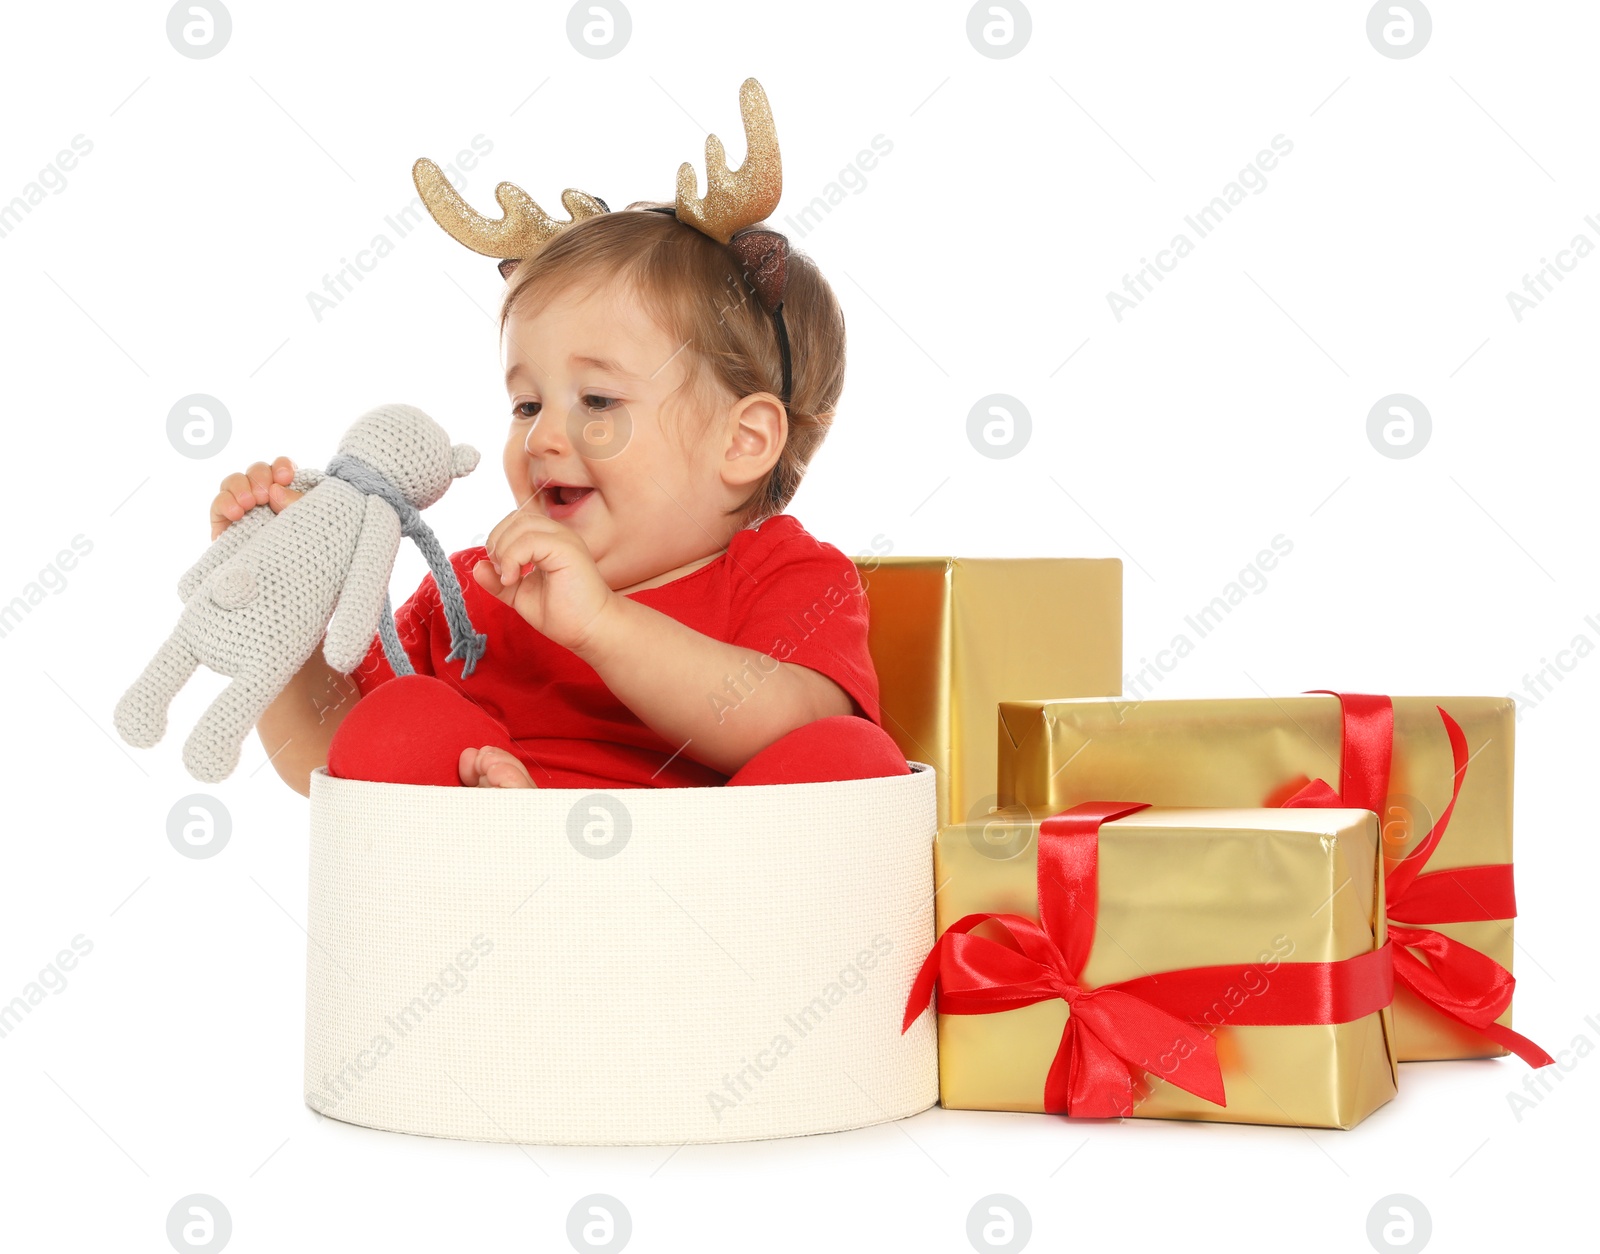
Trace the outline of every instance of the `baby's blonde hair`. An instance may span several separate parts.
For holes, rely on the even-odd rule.
[[[684,350],[689,366],[686,384],[703,397],[707,381],[738,398],[762,391],[781,397],[782,366],[775,325],[740,272],[737,260],[727,247],[667,214],[642,211],[647,201],[628,209],[579,220],[513,270],[502,303],[499,321],[502,337],[511,314],[531,308],[541,292],[550,295],[613,278],[624,278],[638,292],[652,316]],[[781,512],[792,498],[809,463],[830,428],[845,377],[845,332],[843,314],[834,292],[810,258],[790,248],[783,314],[791,346],[792,383],[786,444],[769,474],[735,510],[740,527]]]

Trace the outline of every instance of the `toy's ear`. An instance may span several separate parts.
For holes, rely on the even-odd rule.
[[[480,455],[476,449],[469,445],[459,444],[452,447],[452,477],[459,477],[469,474],[477,465],[480,459]]]

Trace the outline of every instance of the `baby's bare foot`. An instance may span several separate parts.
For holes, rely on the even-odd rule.
[[[459,763],[459,772],[463,786],[497,788],[537,788],[523,763],[512,754],[495,746],[485,746],[477,749],[467,748],[462,751]]]

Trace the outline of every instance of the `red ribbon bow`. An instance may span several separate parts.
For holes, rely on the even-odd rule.
[[[1132,1114],[1136,1073],[1151,1072],[1216,1105],[1227,1105],[1213,1036],[1194,1025],[1251,969],[1245,965],[1223,965],[1168,972],[1089,989],[1080,980],[1096,934],[1100,824],[1148,807],[1144,804],[1093,802],[1079,805],[1040,823],[1037,872],[1039,921],[1012,914],[980,912],[966,915],[949,926],[926,957],[909,993],[902,1032],[927,1008],[937,984],[941,1014],[979,1014],[1003,1011],[1055,998],[1068,1002],[1069,1017],[1045,1081],[1044,1110],[1083,1117],[1117,1117]],[[1269,983],[1227,1013],[1232,1022],[1243,1024],[1334,1023],[1354,1020],[1389,1004],[1394,989],[1389,945],[1344,961],[1281,964]],[[970,934],[985,921],[997,922],[1003,934],[998,941]]]
[[[1491,864],[1421,873],[1444,835],[1460,793],[1469,760],[1465,735],[1456,720],[1436,705],[1449,739],[1454,766],[1451,800],[1424,839],[1384,877],[1396,980],[1444,1015],[1471,1028],[1536,1067],[1551,1064],[1551,1056],[1531,1040],[1495,1021],[1511,1003],[1516,980],[1508,970],[1480,951],[1420,924],[1494,920],[1516,917],[1511,864]],[[1393,749],[1393,706],[1389,696],[1313,690],[1338,697],[1342,707],[1341,790],[1336,792],[1322,780],[1313,780],[1282,804],[1298,808],[1354,807],[1385,814]]]

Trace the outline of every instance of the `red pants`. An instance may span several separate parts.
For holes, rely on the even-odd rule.
[[[336,731],[329,749],[327,768],[331,776],[380,782],[460,786],[459,761],[462,749],[494,745],[516,754],[507,728],[446,683],[433,676],[414,674],[387,681],[359,700]],[[907,774],[907,762],[887,733],[864,717],[845,715],[821,719],[791,731],[756,754],[727,781],[729,786],[837,781]]]

